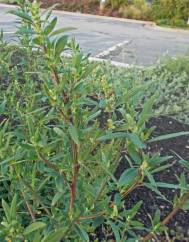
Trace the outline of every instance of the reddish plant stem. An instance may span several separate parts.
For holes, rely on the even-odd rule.
[[[73,171],[71,186],[70,185],[71,189],[70,201],[69,208],[70,214],[72,214],[72,210],[73,210],[74,203],[76,196],[77,181],[80,165],[79,167],[78,158],[78,146],[73,140],[72,142],[72,146],[73,162]]]
[[[178,203],[175,207],[171,212],[171,213],[168,214],[161,223],[163,225],[167,225],[173,218],[183,206],[185,203],[189,198],[189,191],[185,193],[180,199]],[[153,232],[152,232],[148,234],[143,238],[140,240],[143,242],[149,241],[155,237],[155,233]]]
[[[36,218],[35,220],[35,215],[32,209],[29,204],[25,198],[25,196],[23,192],[21,190],[21,194],[23,198],[25,201],[26,206],[29,213],[31,217],[33,222],[35,222]]]
[[[79,217],[78,221],[88,220],[91,219],[92,220],[97,218],[98,217],[106,215],[106,211],[102,211],[102,212],[97,213],[99,214],[89,216],[81,217]]]
[[[61,82],[60,81],[58,73],[56,69],[56,67],[54,67],[53,65],[51,66],[54,78],[55,81],[57,85]]]
[[[140,169],[138,172],[137,179],[136,177],[135,181],[126,191],[121,194],[122,201],[124,199],[125,199],[126,196],[138,187],[140,186],[144,178],[143,171]]]
[[[43,209],[46,213],[46,214],[50,216],[51,213],[50,212],[46,206],[45,206],[41,200],[41,199],[36,192],[37,191],[34,191],[31,185],[26,181],[25,181],[23,177],[22,176],[22,181],[25,186],[31,193],[33,197],[33,201],[37,201],[40,205],[41,203],[41,205]]]
[[[141,182],[140,180],[137,180],[129,189],[121,194],[121,198],[122,200],[126,198],[128,194],[135,190],[136,188],[140,186]]]

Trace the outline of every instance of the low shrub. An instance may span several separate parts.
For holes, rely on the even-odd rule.
[[[170,22],[171,27],[172,26],[181,27],[186,27],[187,25],[186,24],[186,20],[176,18],[172,18]]]
[[[133,85],[138,85],[142,83],[147,83],[153,81],[153,85],[150,86],[147,91],[144,91],[143,96],[151,96],[155,92],[157,92],[157,97],[155,101],[155,115],[165,115],[173,117],[179,121],[184,123],[189,124],[189,114],[188,110],[189,104],[189,56],[181,56],[183,57],[171,58],[167,57],[157,62],[154,66],[144,69],[131,68],[126,71],[125,68],[112,68],[107,67],[106,72],[108,73],[111,80],[113,83],[114,78],[120,80],[120,82],[118,85],[124,86],[124,83],[133,83]]]
[[[145,0],[135,0],[133,3],[126,6],[123,6],[119,8],[119,12],[122,17],[127,18],[136,19],[141,20],[139,19],[146,20],[151,20],[151,9],[149,5],[147,4]]]
[[[10,11],[22,20],[17,30],[19,45],[11,47],[4,40],[1,33],[0,72],[0,164],[0,184],[2,204],[0,208],[0,240],[17,242],[24,241],[46,242],[73,241],[90,241],[101,227],[107,241],[109,233],[115,241],[134,241],[138,240],[147,241],[159,233],[167,229],[165,225],[176,212],[185,205],[189,195],[185,172],[178,179],[177,184],[159,183],[155,181],[155,174],[168,168],[171,164],[165,164],[171,156],[162,157],[159,153],[149,153],[147,149],[148,144],[158,141],[189,134],[187,132],[165,135],[155,138],[151,137],[154,128],[146,125],[147,121],[153,116],[153,104],[156,98],[155,92],[148,98],[144,97],[145,90],[149,89],[154,82],[138,83],[119,79],[112,82],[110,77],[95,63],[89,63],[87,56],[83,55],[77,43],[64,33],[72,28],[66,28],[56,29],[57,17],[51,18],[52,7],[41,14],[39,1],[22,0],[18,2],[20,7]],[[138,220],[136,216],[143,202],[138,200],[130,209],[126,209],[124,201],[132,191],[141,186],[151,189],[159,198],[167,200],[158,187],[175,189],[181,192],[174,196],[173,211],[162,221],[159,210],[152,214],[151,225],[147,228]],[[128,166],[118,178],[115,174],[117,169],[123,157],[127,162]],[[62,56],[62,52],[69,50],[73,56],[69,59]],[[143,231],[144,238],[136,232]],[[188,161],[183,163],[188,168]]]
[[[188,16],[189,10],[189,4],[188,0],[154,0],[152,5],[153,17],[159,24],[161,20],[161,22],[165,22],[173,26],[178,26],[182,27],[187,25],[187,22],[189,15]]]
[[[134,19],[138,19],[136,20],[142,19],[142,15],[143,15],[142,11],[133,5],[131,5],[129,6],[121,7],[119,10],[120,15],[125,18]]]

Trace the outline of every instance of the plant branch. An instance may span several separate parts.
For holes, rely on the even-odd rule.
[[[72,214],[72,210],[73,208],[76,195],[77,180],[80,166],[79,167],[78,158],[78,146],[73,140],[72,143],[72,147],[73,163],[73,173],[71,185],[71,193],[69,207],[69,212],[71,216]]]
[[[138,187],[140,186],[141,182],[141,181],[142,180],[138,179],[132,184],[133,185],[129,187],[125,192],[121,193],[121,198],[122,200],[126,198],[126,196]]]
[[[183,206],[189,198],[189,191],[187,192],[183,195],[182,196],[179,200],[179,201],[172,211],[167,215],[161,223],[163,225],[165,225],[169,223],[172,219],[178,212]],[[155,237],[155,233],[154,232],[150,232],[150,233],[145,236],[145,237],[140,240],[143,242],[145,242],[150,240]]]
[[[33,222],[35,222],[36,218],[35,220],[35,215],[32,209],[27,201],[23,192],[22,190],[21,193],[21,194],[23,198],[25,201],[26,206],[29,213],[31,217]]]
[[[109,177],[105,178],[105,179],[101,185],[101,186],[95,198],[93,203],[95,207],[96,202],[100,199],[100,198],[103,192],[103,191],[105,188],[108,181]]]
[[[106,211],[102,211],[102,212],[97,213],[99,214],[88,216],[83,217],[79,217],[78,221],[79,219],[79,221],[92,219],[96,219],[96,218],[101,216],[106,215]]]
[[[50,212],[48,209],[43,203],[38,195],[37,193],[36,195],[36,193],[33,189],[29,183],[22,178],[22,181],[26,188],[27,187],[29,189],[33,196],[33,199],[34,201],[38,201],[41,205],[43,209],[46,213],[46,214],[50,216],[51,213]]]
[[[70,183],[67,178],[66,173],[62,170],[55,164],[44,158],[44,156],[40,153],[38,153],[39,157],[47,166],[55,171],[61,175],[65,181],[69,188],[70,188]]]

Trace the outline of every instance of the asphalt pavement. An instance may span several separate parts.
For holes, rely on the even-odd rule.
[[[131,64],[143,65],[147,66],[153,64],[158,59],[165,55],[174,56],[183,55],[189,53],[189,31],[183,30],[166,29],[155,26],[150,23],[122,20],[124,19],[115,19],[107,17],[101,17],[90,15],[57,11],[53,11],[53,15],[58,17],[58,27],[74,27],[77,29],[69,33],[71,37],[75,37],[78,42],[85,53],[91,53],[91,56],[95,57],[100,55],[103,59],[110,59],[114,61]],[[17,18],[14,16],[7,13],[7,11],[12,7],[0,4],[0,29],[3,29],[7,40],[12,41],[15,39],[14,34],[17,24]],[[104,57],[100,54],[105,53]]]

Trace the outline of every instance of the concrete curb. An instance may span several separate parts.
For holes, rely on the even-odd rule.
[[[115,53],[120,50],[126,45],[130,42],[128,41],[124,41],[122,42],[121,42],[115,45],[104,51],[100,53],[95,56],[97,58],[102,58],[102,59],[107,57]]]
[[[133,67],[138,68],[145,68],[142,66],[133,65],[126,63],[118,62],[104,59],[93,57],[89,57],[89,61],[94,62],[92,61],[96,62],[109,64],[116,67],[129,68],[135,68]]]
[[[89,57],[89,61],[92,62],[97,62],[102,63],[109,64],[116,67],[129,68],[144,68],[143,66],[133,65],[131,64],[118,62],[104,59],[99,58],[95,57]],[[67,53],[62,53],[62,57],[72,58],[71,57],[73,56],[71,54]]]
[[[108,20],[120,22],[133,23],[141,25],[152,26],[156,26],[156,24],[154,22],[150,21],[146,21],[131,19],[122,18],[107,16],[101,15],[97,15],[89,14],[78,12],[73,12],[57,10],[52,10],[55,12],[60,13],[64,13],[66,15],[70,15],[75,16],[75,15],[79,16],[88,17],[96,19]]]
[[[0,7],[3,6],[1,7],[12,8],[16,8],[16,6],[12,4],[8,4],[2,3],[0,1]]]

